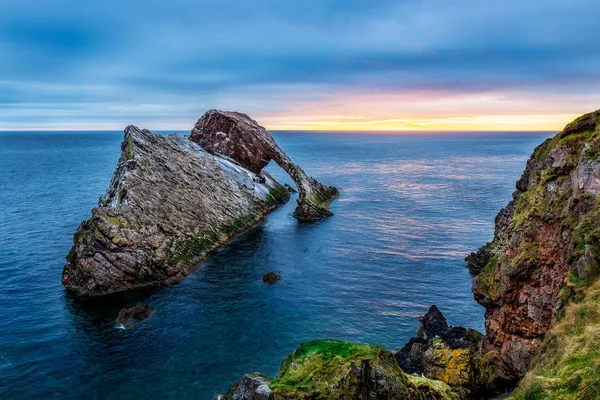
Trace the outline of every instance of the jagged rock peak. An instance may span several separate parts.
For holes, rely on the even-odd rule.
[[[199,144],[208,152],[223,155],[234,160],[244,167],[256,173],[260,172],[272,159],[288,173],[298,186],[299,195],[294,216],[301,221],[312,222],[334,214],[326,208],[328,204],[339,195],[338,190],[334,187],[327,187],[308,175],[283,152],[269,133],[261,126],[247,115],[242,113],[216,110],[210,110],[199,119],[190,133],[190,139]]]
[[[74,236],[74,245],[67,257],[68,265],[64,267],[62,281],[67,290],[79,296],[95,296],[147,286],[176,282],[186,277],[192,266],[230,238],[255,223],[271,210],[289,199],[289,192],[263,171],[258,175],[221,156],[210,154],[184,136],[173,134],[166,137],[130,125],[125,131],[121,156],[106,194],[100,198],[99,207],[92,209],[92,217],[80,225]]]

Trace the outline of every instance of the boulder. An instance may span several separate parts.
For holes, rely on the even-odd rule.
[[[264,274],[262,278],[263,282],[267,283],[272,285],[273,284],[276,282],[281,279],[281,275],[277,273],[273,272],[269,272],[265,274]]]

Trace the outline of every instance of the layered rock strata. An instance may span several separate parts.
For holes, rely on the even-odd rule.
[[[121,146],[122,153],[107,192],[92,211],[92,217],[80,225],[74,236],[74,245],[67,257],[68,262],[63,271],[62,282],[69,292],[82,296],[97,296],[136,288],[180,281],[189,273],[192,266],[230,238],[258,221],[267,213],[288,199],[290,194],[264,171],[253,172],[225,157],[207,152],[199,145],[186,137],[174,134],[165,137],[130,125],[125,130],[124,140]]]
[[[190,133],[190,139],[199,144],[210,153],[224,155],[234,160],[251,171],[258,174],[272,160],[288,173],[297,185],[299,194],[297,201],[298,205],[294,213],[295,217],[301,221],[312,222],[334,214],[326,206],[339,195],[337,188],[325,186],[309,176],[282,151],[268,132],[261,126],[244,113],[210,110],[199,119]]]

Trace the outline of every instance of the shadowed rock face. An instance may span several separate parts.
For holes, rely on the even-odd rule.
[[[174,283],[187,276],[192,266],[230,238],[258,221],[267,213],[290,198],[288,191],[276,182],[265,172],[256,174],[221,156],[208,153],[202,147],[185,137],[175,134],[165,137],[130,125],[125,131],[121,156],[107,192],[100,200],[99,207],[92,210],[92,217],[80,225],[74,236],[74,245],[67,258],[68,263],[63,270],[62,282],[69,291],[79,296],[94,296],[165,283]]]
[[[119,324],[126,328],[130,328],[140,321],[147,319],[151,315],[154,310],[153,306],[149,305],[140,305],[130,308],[125,308],[121,309],[118,315],[117,320]]]
[[[494,240],[466,259],[470,270],[475,275],[473,289],[475,299],[486,308],[486,333],[484,341],[494,372],[492,386],[511,388],[525,375],[532,357],[536,354],[552,324],[560,318],[562,306],[570,299],[572,290],[570,281],[583,282],[598,275],[598,261],[600,257],[600,231],[598,225],[600,217],[600,111],[581,116],[555,136],[537,147],[528,162],[525,171],[517,183],[513,199],[497,216]]]
[[[258,174],[272,159],[285,170],[296,183],[299,191],[298,206],[293,214],[298,220],[309,222],[318,220],[333,214],[327,209],[327,205],[338,196],[337,188],[324,186],[313,178],[309,176],[282,151],[268,132],[255,121],[245,114],[236,112],[228,112],[216,110],[210,110],[200,118],[190,133],[190,139],[199,144],[208,152],[224,155],[236,161],[246,168]]]

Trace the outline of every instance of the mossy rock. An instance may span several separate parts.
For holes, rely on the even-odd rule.
[[[400,369],[391,352],[375,345],[361,344],[332,340],[319,340],[302,344],[283,361],[277,378],[270,380],[269,387],[272,392],[269,398],[289,400],[294,399],[349,399],[446,400],[456,400],[460,399],[445,383],[408,375]],[[228,393],[224,398],[255,399],[256,395],[246,396],[250,391],[238,384],[236,389]]]

